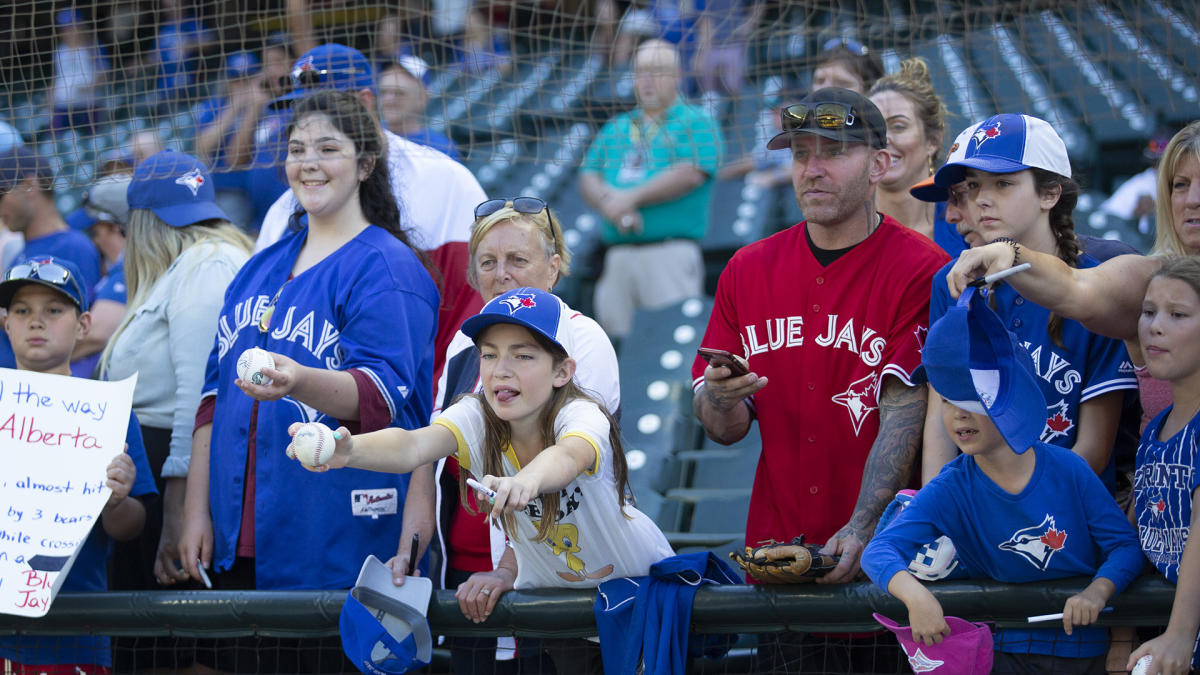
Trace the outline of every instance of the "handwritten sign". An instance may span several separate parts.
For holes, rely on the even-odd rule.
[[[44,616],[66,577],[80,548],[93,526],[100,527],[100,514],[111,493],[105,484],[107,466],[124,448],[136,375],[120,382],[105,382],[0,368],[0,556],[0,613],[34,617]]]

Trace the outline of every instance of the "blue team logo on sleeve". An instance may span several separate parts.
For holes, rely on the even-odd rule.
[[[1042,522],[1037,526],[1022,529],[1013,534],[1011,538],[998,546],[1002,550],[1011,552],[1020,556],[1042,572],[1046,570],[1053,555],[1064,547],[1067,536],[1067,532],[1056,529],[1054,516],[1047,514]]]
[[[1070,416],[1070,409],[1066,401],[1062,399],[1058,403],[1048,406],[1046,422],[1040,440],[1044,443],[1053,444],[1055,440],[1068,434],[1076,427]]]

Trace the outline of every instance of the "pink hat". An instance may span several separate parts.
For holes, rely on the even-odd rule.
[[[938,672],[948,675],[984,675],[991,672],[993,661],[993,639],[991,629],[985,624],[971,622],[952,616],[944,617],[952,632],[941,643],[928,646],[913,640],[911,627],[902,627],[879,613],[873,613],[874,618],[887,629],[895,633],[906,655],[914,673]]]

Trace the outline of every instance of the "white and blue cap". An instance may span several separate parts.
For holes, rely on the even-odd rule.
[[[1007,174],[1033,168],[1043,169],[1070,179],[1072,174],[1069,156],[1064,141],[1045,120],[1022,114],[1000,114],[989,118],[977,126],[966,143],[964,156],[956,161],[948,162],[935,173],[936,186],[947,188],[962,181],[968,168],[996,174]]]
[[[372,555],[365,560],[355,585],[348,594],[339,618],[339,630],[345,655],[364,675],[396,675],[428,665],[432,660],[433,640],[426,616],[432,595],[432,582],[429,578],[408,576],[402,586],[394,586],[390,569]]]
[[[202,164],[193,156],[172,150],[163,150],[147,158],[137,166],[127,192],[128,210],[148,209],[170,227],[185,227],[202,221],[215,219],[228,220],[227,214],[217,205],[212,179]]]
[[[356,49],[335,42],[314,47],[304,54],[296,61],[292,71],[293,90],[270,103],[274,107],[287,107],[295,100],[324,89],[356,92],[366,88],[376,94],[373,68],[364,55]]]
[[[952,307],[931,326],[922,353],[922,364],[914,374],[914,381],[929,383],[937,393],[954,405],[970,412],[989,416],[1010,447],[1020,455],[1038,441],[1044,426],[1046,403],[1036,378],[1032,361],[1027,351],[987,304],[986,298],[973,287],[969,287],[961,295],[956,306]]]
[[[487,327],[500,323],[516,324],[544,337],[561,348],[569,355],[573,353],[569,318],[564,311],[564,305],[559,298],[548,291],[529,287],[523,287],[511,290],[498,296],[487,303],[478,314],[465,320],[461,329],[465,335],[473,340]]]

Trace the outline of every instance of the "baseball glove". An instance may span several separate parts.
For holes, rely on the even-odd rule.
[[[745,552],[731,552],[729,557],[753,578],[764,583],[780,584],[803,583],[811,582],[833,570],[839,562],[840,556],[820,553],[820,547],[814,544],[805,544],[803,534],[787,543],[770,540],[757,547],[745,547]]]

